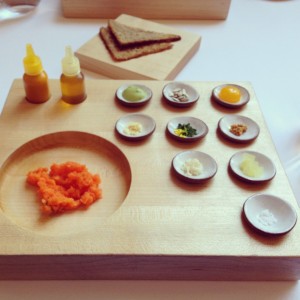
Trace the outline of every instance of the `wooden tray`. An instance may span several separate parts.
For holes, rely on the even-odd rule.
[[[162,81],[140,81],[153,90],[153,97],[146,106],[135,108],[124,107],[115,101],[115,92],[125,81],[95,80],[87,81],[88,100],[78,105],[70,106],[60,101],[60,86],[57,80],[51,80],[52,99],[38,106],[25,101],[22,79],[17,79],[13,83],[0,120],[1,141],[0,162],[0,279],[139,279],[216,280],[291,280],[300,278],[300,223],[286,235],[275,237],[264,236],[252,230],[245,222],[241,214],[244,201],[251,195],[262,192],[276,195],[283,198],[291,204],[299,215],[299,209],[266,127],[252,85],[246,82],[239,83],[250,91],[251,98],[247,105],[237,110],[223,108],[211,100],[211,91],[221,82],[190,82],[200,94],[200,100],[191,108],[177,108],[166,104],[162,97],[162,90],[166,83]],[[94,204],[86,211],[79,211],[51,218],[41,217],[34,190],[25,185],[26,172],[40,166],[48,166],[54,162],[63,162],[71,159],[86,164],[90,171],[99,173],[103,180],[103,199]],[[243,183],[228,172],[228,163],[231,156],[241,149],[260,151],[272,159],[277,169],[276,177],[267,184],[259,185]],[[176,154],[186,149],[196,149],[210,154],[218,163],[218,171],[214,178],[204,184],[196,185],[181,182],[171,171],[171,161]],[[237,113],[248,116],[258,123],[261,130],[257,139],[249,144],[237,144],[224,140],[216,131],[218,121],[223,115]],[[140,112],[153,117],[156,123],[156,130],[147,140],[136,142],[124,141],[114,130],[116,120],[131,112]],[[166,133],[166,123],[174,117],[187,115],[201,118],[208,126],[209,132],[201,142],[185,144],[173,140]]]
[[[110,78],[119,79],[143,79],[166,80],[173,80],[199,48],[201,37],[192,33],[180,31],[174,28],[162,25],[155,22],[149,21],[123,14],[117,18],[118,21],[127,25],[143,29],[166,33],[172,33],[181,35],[182,40],[174,43],[172,49],[165,51],[122,62],[115,62],[111,57],[103,42],[100,38],[98,33],[79,48],[76,52],[76,56],[79,58],[82,68],[98,73]]]
[[[148,19],[194,19],[198,20],[221,19],[226,19],[230,8],[230,0],[186,0],[183,5],[182,1],[176,0],[161,1],[157,0],[148,1],[142,0],[129,0],[125,1],[119,0],[62,0],[62,8],[64,17],[77,18],[114,18],[123,13],[125,13]]]

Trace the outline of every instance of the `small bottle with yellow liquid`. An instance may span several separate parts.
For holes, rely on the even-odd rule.
[[[80,68],[80,64],[78,58],[74,55],[70,46],[66,46],[65,51],[65,56],[62,60],[62,73],[60,79],[62,98],[63,101],[69,104],[77,104],[82,102],[87,98],[85,87],[84,76]]]
[[[50,98],[50,94],[47,74],[44,70],[40,59],[35,53],[33,49],[31,44],[26,44],[26,55],[23,60],[24,70],[23,80],[26,97],[27,100],[32,103],[37,103],[37,104],[46,102]]]

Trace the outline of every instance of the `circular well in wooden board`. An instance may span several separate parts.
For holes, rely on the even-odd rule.
[[[16,225],[34,232],[46,235],[62,235],[76,233],[89,230],[95,228],[115,212],[123,203],[129,191],[131,183],[131,169],[128,161],[124,154],[112,143],[96,135],[75,131],[67,131],[53,133],[41,136],[26,143],[14,151],[8,158],[2,166],[0,170],[0,208],[7,217]],[[40,211],[36,188],[26,183],[26,177],[27,173],[40,167],[49,167],[54,163],[63,163],[67,161],[74,161],[85,165],[92,174],[99,174],[101,178],[102,198],[95,202],[87,209],[80,209],[58,215],[50,216],[43,216]]]

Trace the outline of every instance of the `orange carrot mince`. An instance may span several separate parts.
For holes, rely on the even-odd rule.
[[[102,197],[102,191],[99,186],[101,182],[99,175],[94,175],[89,172],[85,165],[82,165],[78,163],[69,161],[65,163],[51,165],[50,170],[47,168],[39,168],[27,174],[27,182],[32,185],[37,187],[38,191],[38,195],[41,203],[41,211],[46,214],[52,214],[61,213],[81,207],[87,207]]]

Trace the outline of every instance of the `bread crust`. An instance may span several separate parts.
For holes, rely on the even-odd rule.
[[[125,46],[147,43],[162,42],[172,42],[180,40],[182,38],[178,35],[172,34],[162,33],[140,29],[138,28],[125,25],[115,20],[110,19],[108,22],[108,26],[111,31],[120,45]]]

